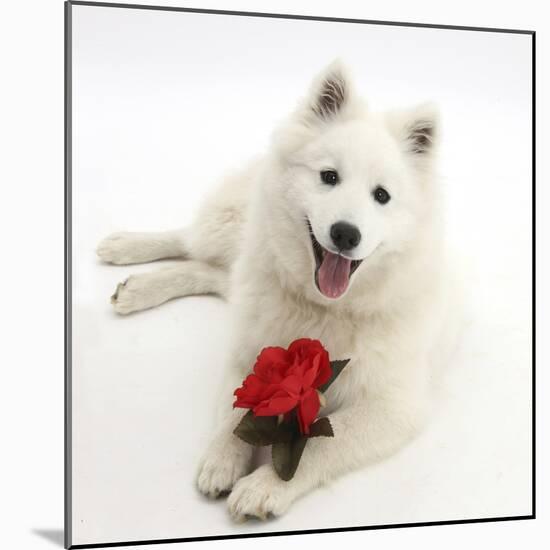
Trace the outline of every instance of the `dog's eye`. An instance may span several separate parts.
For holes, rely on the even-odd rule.
[[[383,187],[379,186],[373,191],[373,193],[374,199],[381,204],[385,204],[388,203],[391,198],[389,194]]]
[[[337,172],[333,170],[327,170],[325,171],[321,171],[320,174],[322,182],[329,185],[336,185],[339,181],[339,177]]]

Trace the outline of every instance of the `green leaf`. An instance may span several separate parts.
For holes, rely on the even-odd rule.
[[[329,380],[323,385],[317,389],[323,393],[326,391],[339,375],[342,371],[345,366],[349,363],[350,359],[346,359],[344,360],[339,360],[331,361],[330,364],[332,370],[332,374]]]
[[[272,447],[272,461],[275,470],[281,479],[285,481],[292,479],[298,467],[302,454],[308,439],[300,434],[296,434],[291,441],[275,443]]]
[[[310,426],[310,433],[308,437],[317,437],[321,436],[330,437],[334,437],[334,433],[330,422],[328,417],[324,417],[319,419]]]
[[[253,412],[250,409],[243,417],[233,433],[249,444],[259,446],[269,445],[273,443],[273,434],[277,426],[277,421],[276,417],[260,417],[254,416]]]
[[[264,446],[271,445],[275,443],[289,441],[292,436],[288,426],[284,423],[278,425],[276,416],[255,416],[250,409],[244,416],[233,432],[233,433],[244,441],[255,446]]]

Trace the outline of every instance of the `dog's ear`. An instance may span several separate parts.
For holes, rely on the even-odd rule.
[[[412,155],[419,160],[423,158],[430,158],[436,146],[439,136],[439,113],[437,107],[431,103],[425,103],[407,111],[393,111],[387,114],[387,120],[390,130],[400,142],[406,153]]]
[[[305,117],[311,120],[329,121],[338,116],[346,107],[350,102],[352,94],[352,85],[346,68],[340,60],[335,60],[318,75],[314,80],[311,87],[305,107],[306,110]]]
[[[335,60],[318,75],[314,80],[307,96],[300,101],[296,109],[290,116],[274,133],[272,137],[274,148],[285,154],[289,154],[298,149],[314,137],[325,124],[342,117],[352,106],[360,103],[354,94],[349,76],[345,67],[339,60]]]

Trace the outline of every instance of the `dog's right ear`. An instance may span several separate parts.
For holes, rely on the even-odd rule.
[[[314,80],[308,94],[298,105],[296,109],[291,115],[273,134],[273,144],[275,149],[284,154],[289,154],[297,150],[315,136],[323,126],[323,125],[339,118],[347,111],[351,103],[355,103],[351,82],[346,69],[340,61],[336,60],[327,67]]]
[[[352,95],[352,85],[346,68],[340,60],[335,60],[318,75],[313,82],[307,99],[304,106],[305,108],[303,115],[308,122],[327,122],[337,117],[341,112],[345,110],[351,99]]]

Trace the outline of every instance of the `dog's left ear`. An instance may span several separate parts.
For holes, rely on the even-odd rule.
[[[439,134],[439,113],[437,107],[431,103],[426,103],[407,111],[393,111],[387,114],[387,120],[390,130],[402,145],[404,151],[418,159],[427,158],[431,157],[437,145]]]

